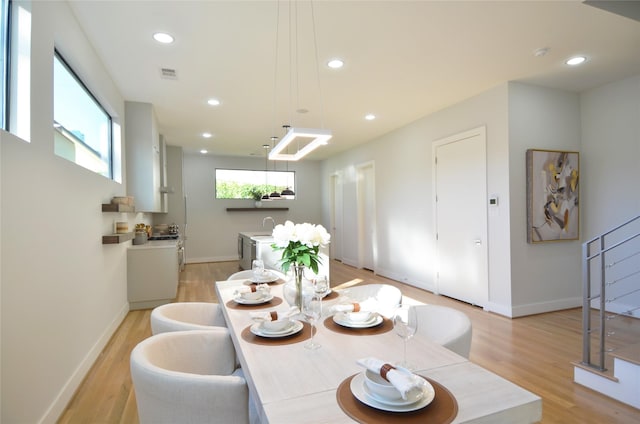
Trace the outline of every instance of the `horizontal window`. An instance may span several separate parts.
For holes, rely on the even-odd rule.
[[[289,171],[240,170],[223,169],[216,169],[215,176],[216,198],[221,199],[251,199],[258,200],[264,196],[270,196],[275,193],[279,194],[281,198],[289,199],[294,196],[290,193],[295,192],[295,171]]]
[[[110,116],[94,97],[57,52],[54,59],[54,148],[56,155],[60,156],[106,177],[112,178],[112,121]]]

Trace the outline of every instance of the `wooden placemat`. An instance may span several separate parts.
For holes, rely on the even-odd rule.
[[[275,338],[261,337],[254,334],[250,331],[250,326],[246,327],[241,333],[241,337],[246,341],[253,344],[275,346],[292,344],[307,341],[311,338],[311,325],[303,321],[303,327],[301,331],[295,334],[288,336]]]
[[[242,283],[245,285],[255,285],[260,284],[275,285],[284,284],[285,282],[285,280],[281,279],[277,279],[277,280],[269,282],[262,283],[254,282],[250,281],[252,280],[246,280]]]
[[[322,299],[323,301],[336,299],[337,298],[339,297],[339,293],[337,291],[333,290],[329,293],[329,294]]]
[[[276,306],[282,303],[283,299],[275,295],[272,299],[267,302],[258,304],[246,304],[238,303],[233,300],[229,300],[226,304],[227,307],[231,309],[257,309]]]
[[[337,389],[336,395],[338,403],[343,411],[350,417],[360,423],[375,424],[387,424],[390,422],[406,424],[407,423],[413,424],[414,423],[444,424],[451,423],[457,415],[458,411],[458,407],[457,402],[449,390],[440,384],[426,377],[421,376],[431,383],[435,391],[435,396],[432,402],[428,405],[420,410],[409,412],[390,412],[377,409],[364,404],[354,397],[351,391],[350,386],[351,381],[357,373],[342,382]]]
[[[353,328],[342,326],[338,324],[333,320],[333,315],[324,320],[324,326],[328,329],[335,332],[342,334],[353,335],[375,335],[385,333],[393,329],[393,325],[392,321],[384,317],[382,323],[376,326],[367,328]]]

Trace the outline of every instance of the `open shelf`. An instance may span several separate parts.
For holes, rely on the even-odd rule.
[[[102,204],[102,212],[135,212],[135,206],[132,206],[120,204],[114,204],[111,203],[107,204]]]
[[[246,208],[237,208],[229,207],[225,210],[229,212],[232,211],[286,211],[290,209],[287,207],[265,207],[255,208],[257,207],[250,208],[252,207]]]
[[[116,234],[106,235],[102,236],[102,244],[116,244],[120,243],[125,242],[134,238],[135,234],[134,232],[127,232],[129,233]]]

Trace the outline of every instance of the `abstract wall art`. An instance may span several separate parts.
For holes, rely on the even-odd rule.
[[[527,242],[532,243],[571,240],[578,240],[579,233],[579,152],[574,152],[530,149],[526,151],[527,187]]]

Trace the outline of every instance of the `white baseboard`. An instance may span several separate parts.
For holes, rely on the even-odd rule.
[[[561,310],[574,308],[582,306],[582,297],[575,297],[573,298],[556,299],[551,301],[541,302],[515,306],[511,308],[513,317],[518,317],[530,315]]]
[[[191,258],[187,258],[186,262],[187,264],[194,263],[200,263],[217,262],[238,261],[239,259],[237,255],[233,255],[235,256],[219,256],[209,257]]]
[[[126,301],[121,309],[88,352],[61,390],[56,398],[45,413],[39,423],[44,424],[55,424],[62,414],[78,388],[97,359],[107,344],[126,316],[129,310],[129,305]]]

